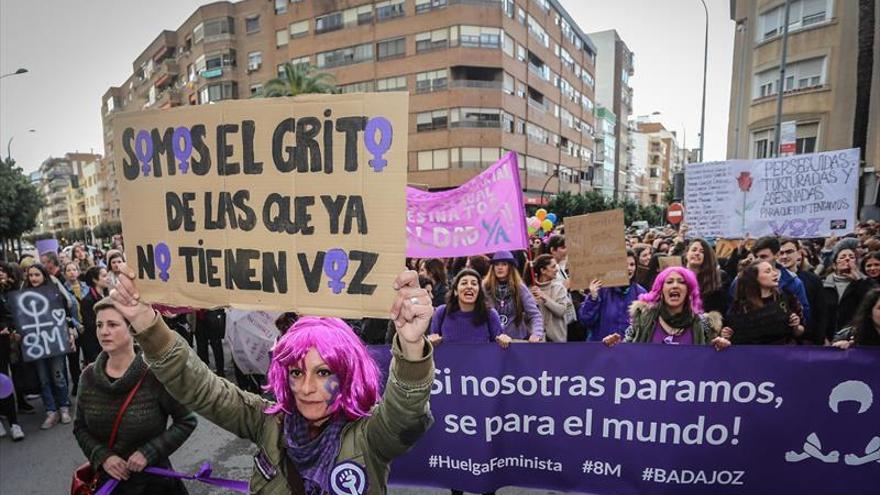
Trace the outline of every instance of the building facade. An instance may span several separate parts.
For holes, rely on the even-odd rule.
[[[199,7],[176,31],[164,31],[134,60],[132,73],[121,86],[109,88],[102,98],[107,166],[114,177],[117,165],[112,144],[112,120],[116,111],[200,104],[256,96],[267,81],[275,77],[283,64],[310,65],[333,75],[341,92],[385,91],[408,91],[410,95],[409,149],[408,164],[410,182],[428,185],[431,189],[453,188],[480,172],[507,151],[517,152],[525,195],[534,198],[542,192],[581,191],[589,189],[590,169],[593,161],[595,45],[555,0],[347,0],[328,2],[244,0],[236,3],[221,1]],[[118,202],[109,207],[118,216]]]
[[[596,78],[596,103],[611,110],[616,117],[614,133],[616,146],[613,162],[615,167],[614,186],[614,198],[629,197],[634,199],[638,196],[636,177],[629,171],[632,166],[634,148],[631,142],[632,129],[628,124],[633,112],[633,90],[629,83],[630,78],[634,75],[634,54],[614,29],[588,34],[597,47]]]
[[[858,114],[869,115],[869,127],[865,159],[867,166],[876,166],[880,160],[880,81],[877,54],[880,50],[880,23],[875,23],[874,62],[872,82],[873,96],[870,108],[856,108],[859,43],[859,2],[840,0],[797,0],[791,1],[781,122],[796,122],[796,153],[809,153],[854,147],[854,123]],[[736,23],[727,158],[764,158],[776,155],[775,128],[785,7],[784,0],[732,0],[730,16]]]
[[[32,180],[44,196],[46,204],[38,214],[36,232],[41,233],[52,232],[64,229],[87,227],[86,198],[82,187],[84,175],[82,170],[90,163],[101,159],[100,155],[75,152],[66,154],[61,158],[49,158],[44,161],[37,172],[32,175]]]
[[[595,134],[596,144],[594,159],[594,165],[593,186],[595,190],[601,191],[605,197],[612,199],[616,198],[617,170],[616,160],[617,152],[617,143],[616,136],[617,118],[611,110],[600,105],[596,110],[596,130]]]
[[[632,134],[633,148],[633,167],[637,170],[643,170],[644,174],[641,183],[641,203],[651,205],[666,206],[666,194],[670,187],[673,173],[683,170],[683,155],[680,151],[675,132],[667,130],[664,125],[652,117],[637,117],[634,121],[637,130]]]

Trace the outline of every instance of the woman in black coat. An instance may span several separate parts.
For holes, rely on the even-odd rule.
[[[97,266],[92,266],[80,277],[89,287],[88,293],[82,298],[80,311],[82,316],[84,329],[80,339],[80,343],[83,353],[84,367],[95,361],[101,349],[97,336],[96,317],[94,310],[95,304],[107,295],[110,281],[108,270]]]
[[[835,333],[850,325],[862,301],[875,286],[874,282],[859,271],[856,253],[850,248],[834,248],[831,261],[833,270],[826,278],[823,284],[823,298],[827,309],[825,336],[828,342],[833,340]]]

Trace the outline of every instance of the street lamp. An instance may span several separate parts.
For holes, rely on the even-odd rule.
[[[704,53],[703,85],[702,92],[702,107],[701,116],[700,139],[700,162],[704,162],[704,138],[705,118],[706,96],[707,67],[708,49],[708,42],[709,20],[708,11],[705,0],[700,0],[704,8],[706,19],[705,30]]]
[[[13,135],[8,141],[7,146],[7,160],[8,162],[11,158],[11,142],[13,141],[14,137]],[[37,131],[34,129],[29,129],[28,133],[34,133]]]
[[[10,76],[22,74],[29,72],[28,69],[24,68],[19,68],[14,72],[2,75],[0,75],[0,79]]]

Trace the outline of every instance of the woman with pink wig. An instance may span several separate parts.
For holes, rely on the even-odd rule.
[[[140,300],[130,268],[122,264],[118,283],[110,296],[116,309],[127,319],[153,373],[179,402],[230,432],[254,442],[260,449],[254,459],[255,469],[250,480],[250,494],[297,494],[318,495],[327,493],[384,494],[392,460],[408,451],[433,422],[428,402],[434,374],[432,348],[424,336],[433,312],[431,297],[419,285],[416,271],[403,272],[393,284],[398,296],[390,312],[397,331],[392,343],[392,359],[385,391],[380,401],[380,370],[351,328],[339,318],[301,317],[274,346],[267,387],[276,397],[274,404],[253,393],[245,392],[211,372],[179,335],[169,329],[156,311]]]
[[[699,284],[693,272],[683,267],[669,267],[657,275],[650,292],[642,295],[630,307],[631,325],[625,330],[625,338],[615,333],[604,338],[602,342],[611,347],[621,342],[654,343],[680,345],[713,345],[718,351],[729,346],[731,341],[719,334],[722,329],[722,319],[719,313],[704,313],[699,290]]]

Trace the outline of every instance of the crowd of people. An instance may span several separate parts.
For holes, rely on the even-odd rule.
[[[802,239],[768,236],[756,239],[716,240],[688,237],[686,227],[655,229],[625,236],[628,284],[608,287],[603,279],[592,280],[587,287],[572,287],[570,275],[581,267],[569,264],[563,226],[543,237],[532,237],[529,251],[503,251],[459,258],[406,259],[407,268],[419,274],[410,284],[424,295],[433,315],[422,331],[432,347],[452,343],[494,343],[506,349],[513,343],[591,342],[613,347],[622,343],[650,343],[674,345],[708,345],[720,350],[732,345],[832,346],[841,349],[880,344],[880,225],[872,221],[859,224],[856,232],[841,238]],[[186,440],[196,427],[195,410],[230,430],[260,440],[238,426],[224,424],[221,412],[195,396],[178,403],[166,390],[170,381],[152,374],[130,332],[132,317],[107,298],[113,289],[129,283],[122,246],[96,258],[81,244],[68,251],[43,253],[0,264],[0,372],[13,377],[14,393],[0,401],[0,416],[5,417],[12,440],[19,441],[25,437],[17,415],[37,413],[30,401],[40,397],[45,415],[41,430],[74,422],[73,432],[86,457],[105,479],[128,480],[132,494],[156,488],[153,478],[139,475],[145,466],[169,467],[168,456]],[[64,306],[72,353],[26,363],[21,357],[20,340],[7,299],[12,291],[44,287]],[[212,353],[214,368],[210,378],[200,371],[198,377],[219,394],[226,371],[223,348],[226,314],[223,309],[178,308],[154,305],[148,309],[182,341],[181,361],[188,352],[198,356],[208,371]],[[270,369],[265,375],[245,375],[233,361],[238,388],[287,406],[255,405],[272,413],[291,413],[291,397],[277,397],[288,381]],[[393,344],[401,326],[392,319],[345,320],[363,344]],[[284,342],[292,329],[314,325],[316,320],[285,312],[276,322],[279,342]],[[112,424],[124,399],[139,421],[122,421],[118,437]],[[340,407],[352,422],[366,417],[362,406],[352,403]],[[165,480],[162,493],[185,493],[182,485]],[[310,423],[288,425],[309,440]],[[247,417],[250,406],[231,404],[227,408]],[[78,397],[75,415],[71,411],[72,397]],[[0,421],[0,438],[8,433]]]

